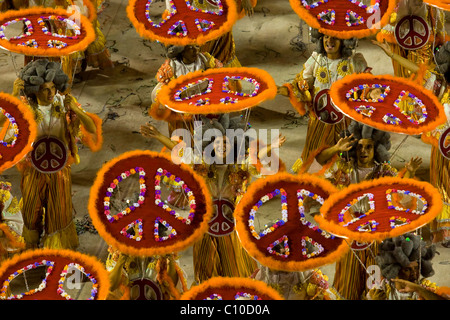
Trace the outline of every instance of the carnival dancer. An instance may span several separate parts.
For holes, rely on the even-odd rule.
[[[397,237],[384,240],[379,246],[379,252],[376,258],[376,261],[381,270],[381,277],[377,286],[371,289],[367,294],[367,300],[444,300],[444,298],[436,293],[436,284],[425,279],[435,274],[431,264],[436,252],[434,245],[428,246],[422,241],[421,236],[414,233],[407,233]],[[420,274],[424,277],[419,280]]]
[[[389,151],[391,145],[390,140],[390,134],[370,127],[352,120],[348,128],[348,132],[342,132],[342,137],[334,146],[323,149],[316,155],[316,161],[324,167],[323,177],[332,182],[337,188],[342,189],[353,183],[390,176],[399,176],[399,171],[389,163],[390,156]],[[377,244],[375,241],[367,249],[359,250],[352,250],[336,263],[336,268],[333,286],[344,299],[355,300],[362,299],[366,291],[366,283],[369,276],[366,271],[367,267],[375,264],[374,258],[377,253]],[[422,161],[421,157],[411,158],[400,173],[404,178],[413,178]]]
[[[24,224],[23,229],[23,236],[28,247],[33,248],[38,247],[75,249],[78,245],[78,238],[73,220],[73,209],[71,187],[71,164],[79,164],[77,141],[81,141],[95,151],[101,149],[101,119],[94,115],[86,112],[82,109],[73,96],[66,94],[69,84],[67,75],[63,72],[59,63],[49,61],[45,59],[39,59],[31,62],[22,69],[18,79],[14,82],[13,95],[22,97],[34,113],[38,126],[38,135],[34,145],[34,149],[17,166],[22,176],[21,187],[23,206],[22,212]]]
[[[329,98],[328,91],[332,83],[350,74],[370,71],[362,54],[353,52],[357,43],[356,39],[343,40],[323,34],[314,29],[311,32],[312,41],[317,44],[317,48],[305,63],[302,70],[291,83],[287,83],[278,88],[278,93],[284,96],[288,96],[295,109],[302,115],[307,114],[309,118],[305,144],[301,156],[301,161],[306,162],[313,151],[324,145],[334,145],[340,138],[339,134],[348,126],[350,120],[334,107]]]
[[[158,102],[157,96],[162,86],[167,84],[172,80],[182,75],[201,70],[206,70],[212,68],[219,68],[223,66],[221,62],[206,52],[200,52],[200,47],[196,45],[178,46],[171,45],[167,47],[167,58],[158,71],[156,77],[158,83],[152,91],[152,104],[149,110],[149,114],[156,120],[163,120],[168,122],[168,126],[169,136],[172,136],[172,132],[178,128],[187,128],[193,132],[192,116],[187,114],[183,114],[172,111]]]
[[[441,9],[425,3],[421,0],[403,0],[399,1],[395,12],[391,14],[390,21],[377,35],[378,42],[387,42],[392,52],[404,58],[417,65],[425,64],[430,66],[433,62],[434,50],[446,41],[445,20],[445,12]],[[392,59],[394,75],[407,78],[414,74],[410,69],[399,63],[396,59]]]
[[[234,219],[233,214],[235,206],[245,192],[247,184],[254,178],[258,178],[260,173],[248,157],[249,139],[245,138],[241,141],[230,141],[226,134],[227,130],[243,128],[240,117],[231,118],[227,112],[226,114],[222,114],[216,119],[203,118],[202,132],[211,129],[217,129],[221,134],[204,140],[202,146],[203,158],[193,162],[193,169],[206,180],[216,211],[210,225],[209,231],[200,240],[194,244],[193,253],[195,282],[200,283],[215,276],[242,277],[249,277],[257,269],[257,262],[242,248],[234,227]],[[171,150],[178,144],[161,134],[155,127],[148,125],[141,126],[141,132],[145,137],[154,138],[163,143],[167,142],[166,147]],[[261,159],[271,152],[272,148],[281,146],[286,139],[280,135],[268,146],[259,150],[258,157]],[[227,162],[230,152],[233,152],[232,163]],[[245,155],[244,159],[238,156]]]
[[[431,144],[430,171],[430,182],[440,190],[444,206],[442,211],[430,225],[433,243],[441,243],[446,247],[450,246],[450,189],[449,171],[450,165],[448,156],[444,156],[439,147],[440,136],[450,128],[450,67],[449,63],[450,59],[450,43],[448,41],[437,49],[434,59],[435,63],[418,65],[410,61],[391,50],[388,44],[374,41],[372,42],[384,50],[384,52],[400,65],[404,68],[410,70],[412,74],[417,74],[420,78],[416,81],[420,81],[424,88],[434,93],[438,98],[443,106],[447,118],[447,122],[430,132],[423,133],[421,137],[422,141]],[[423,70],[424,66],[427,69]]]

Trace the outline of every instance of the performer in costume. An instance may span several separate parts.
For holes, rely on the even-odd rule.
[[[390,134],[386,132],[380,131],[352,120],[348,128],[348,132],[342,132],[342,138],[334,146],[320,150],[316,157],[316,161],[326,167],[323,177],[330,181],[340,189],[347,187],[352,183],[356,183],[366,180],[389,176],[399,176],[398,170],[389,164]],[[374,243],[365,250],[352,250],[336,263],[336,268],[333,286],[344,299],[359,300],[365,295],[366,283],[369,276],[366,271],[367,267],[375,264],[374,258],[377,253],[378,244]],[[422,161],[421,157],[417,157],[410,160],[400,174],[406,178],[413,178]]]
[[[433,64],[433,57],[435,48],[445,42],[446,31],[445,30],[445,12],[438,8],[427,4],[420,0],[400,0],[396,11],[391,16],[390,21],[377,35],[377,40],[381,42],[386,39],[392,52],[418,65],[423,64],[429,65]],[[430,36],[427,42],[420,48],[413,50],[408,50],[399,45],[394,35],[394,31],[398,22],[403,18],[409,16],[416,16],[422,19],[426,23],[429,30]],[[406,68],[394,59],[392,60],[394,71],[394,75],[401,77],[410,77],[413,73],[410,69]],[[423,27],[415,31],[420,33],[424,32]],[[414,26],[419,26],[415,22]]]
[[[223,66],[221,62],[208,53],[201,53],[198,45],[176,46],[171,45],[167,49],[167,59],[159,69],[156,76],[158,83],[152,91],[152,104],[149,110],[150,115],[157,120],[164,120],[168,122],[168,126],[169,136],[172,136],[173,129],[182,128],[187,128],[193,132],[191,115],[178,113],[170,110],[158,102],[157,95],[161,87],[166,84],[171,80],[194,71],[202,70],[206,70],[210,68],[219,68]]]
[[[387,43],[372,42],[382,48],[384,52],[404,68],[409,70],[414,74],[424,75],[416,81],[421,81],[425,89],[432,91],[437,96],[444,108],[447,119],[447,123],[440,126],[431,132],[422,133],[422,141],[431,144],[430,171],[430,182],[440,190],[444,206],[442,211],[430,225],[434,243],[442,243],[445,247],[450,247],[450,187],[449,172],[450,164],[449,159],[444,156],[439,149],[439,139],[441,134],[450,127],[450,67],[449,63],[450,59],[450,42],[447,42],[438,48],[434,60],[437,65],[433,64],[427,65],[425,72],[421,72],[421,67],[399,55],[393,52]]]
[[[435,284],[426,279],[434,274],[431,260],[434,258],[436,250],[433,244],[429,247],[422,241],[421,236],[413,233],[407,233],[397,237],[384,240],[379,246],[379,253],[376,258],[376,261],[381,270],[382,278],[377,287],[372,288],[367,294],[367,300],[416,300],[420,299],[431,300],[444,300],[443,297],[435,293],[437,288]],[[419,281],[420,274],[425,277]],[[408,285],[411,290],[404,290]]]
[[[307,161],[312,151],[323,145],[334,145],[340,138],[339,134],[348,126],[349,119],[345,117],[340,123],[331,124],[325,123],[318,119],[318,115],[312,110],[312,105],[315,99],[324,94],[331,86],[333,82],[344,77],[349,74],[365,72],[369,71],[366,61],[361,53],[352,53],[358,40],[354,39],[342,40],[319,33],[316,29],[311,30],[311,37],[313,42],[317,43],[317,49],[305,63],[302,70],[291,83],[285,84],[279,88],[278,94],[290,97],[290,101],[299,112],[303,115],[307,113],[309,117],[306,140],[302,153],[301,158],[303,162]],[[321,113],[320,117],[325,117]]]
[[[14,84],[13,95],[23,95],[23,100],[33,110],[38,126],[38,135],[34,144],[34,150],[27,155],[17,166],[22,175],[21,186],[23,205],[22,213],[24,222],[23,235],[28,247],[38,247],[75,249],[78,245],[78,238],[72,216],[73,210],[71,188],[71,164],[79,164],[77,141],[79,140],[95,151],[99,150],[101,145],[101,120],[93,114],[87,113],[82,109],[73,96],[69,94],[64,95],[68,88],[68,76],[63,72],[59,63],[49,61],[44,58],[31,62],[23,68]]]
[[[230,118],[229,113],[220,115],[216,120],[203,117],[202,133],[213,128],[218,129],[221,135],[203,142],[202,151],[212,146],[211,155],[204,154],[202,161],[195,161],[193,167],[196,172],[205,178],[210,191],[213,197],[213,202],[216,208],[216,213],[210,224],[209,231],[195,244],[193,249],[195,282],[200,283],[215,276],[248,277],[257,269],[257,263],[242,247],[235,231],[233,214],[235,206],[245,192],[247,184],[254,178],[258,177],[259,173],[254,165],[249,160],[248,154],[249,142],[246,137],[241,150],[241,143],[234,141],[229,141],[225,134],[227,129],[244,129],[246,125],[241,123],[241,117]],[[141,127],[141,133],[146,137],[155,138],[162,143],[166,143],[166,147],[172,151],[177,143],[164,136],[155,128],[147,124]],[[281,135],[269,145],[258,152],[258,157],[263,158],[265,154],[269,154],[273,147],[279,147],[285,140]],[[231,151],[235,157],[242,154],[240,150],[245,153],[245,159],[238,161],[234,157],[234,163],[226,163],[227,156]],[[220,159],[223,164],[217,163],[210,159],[211,156],[215,159]]]

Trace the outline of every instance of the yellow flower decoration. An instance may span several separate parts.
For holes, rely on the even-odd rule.
[[[317,68],[316,73],[315,75],[317,80],[324,84],[329,83],[330,80],[328,71],[326,66],[321,66]]]
[[[347,75],[351,74],[353,73],[353,69],[351,64],[347,61],[349,60],[343,60],[338,64],[337,69],[337,71],[339,75],[339,76],[344,77]]]

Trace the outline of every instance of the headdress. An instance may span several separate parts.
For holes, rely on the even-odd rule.
[[[431,260],[435,257],[436,249],[434,245],[428,246],[426,244],[421,238],[421,236],[413,233],[406,233],[402,235],[394,238],[385,239],[381,244],[380,243],[378,256],[376,258],[376,263],[380,266],[382,275],[388,279],[392,279],[396,278],[403,267],[407,267],[410,263],[415,261],[419,262],[421,275],[426,278],[434,275],[434,272]]]
[[[27,96],[36,94],[39,90],[40,86],[44,83],[49,82],[53,82],[57,90],[62,93],[68,89],[69,85],[69,78],[63,71],[59,62],[50,61],[46,59],[38,59],[28,63],[24,68],[20,71],[19,76],[24,82],[24,91]]]
[[[347,136],[353,134],[354,138],[358,140],[363,139],[370,139],[374,141],[374,160],[380,163],[389,161],[390,156],[389,151],[391,147],[390,134],[387,132],[375,129],[372,127],[363,124],[356,121],[352,121],[348,127],[348,132],[344,131],[340,133],[341,137]],[[348,153],[349,157],[356,159],[356,143]]]

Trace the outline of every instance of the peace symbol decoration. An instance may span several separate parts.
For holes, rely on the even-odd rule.
[[[75,300],[75,296],[81,300],[105,300],[109,292],[110,285],[108,273],[101,262],[92,256],[65,249],[38,249],[25,251],[3,262],[0,268],[0,300]]]
[[[2,117],[6,117],[6,120],[0,133],[0,172],[12,167],[13,166],[32,150],[32,146],[37,134],[37,126],[35,121],[33,112],[18,99],[6,93],[0,93],[0,112]]]
[[[271,76],[266,71],[255,68],[240,67],[238,68],[217,68],[193,72],[179,77],[171,81],[166,85],[162,87],[158,95],[159,102],[176,112],[195,114],[204,114],[225,113],[239,111],[252,107],[266,100],[275,98],[277,90],[275,82]]]
[[[372,0],[369,6],[358,0],[289,0],[292,8],[311,28],[317,29],[322,33],[326,35],[342,39],[357,38],[363,38],[375,34],[384,26],[388,23],[390,14],[394,11],[395,5],[395,1],[389,0]]]
[[[361,242],[380,241],[413,231],[429,222],[439,214],[442,208],[442,201],[438,190],[429,183],[412,179],[393,177],[383,177],[370,181],[364,181],[360,183],[351,185],[347,188],[331,195],[324,203],[320,210],[322,215],[314,217],[320,227],[338,236]]]
[[[107,162],[99,171],[90,192],[89,205],[89,212],[93,223],[102,238],[110,245],[126,254],[147,256],[167,254],[185,249],[205,233],[212,215],[212,201],[205,182],[188,166],[184,164],[176,165],[171,160],[170,155],[148,151],[135,150],[123,154]],[[167,200],[171,190],[164,185],[169,181],[169,185],[177,185],[188,201],[188,205],[174,205]]]
[[[357,121],[373,127],[377,129],[391,132],[415,135],[432,130],[439,125],[445,122],[445,113],[442,105],[432,93],[410,80],[389,75],[373,75],[364,73],[350,75],[333,83],[330,89],[330,95],[332,100],[344,114]]]
[[[202,5],[194,0],[167,0],[171,8],[165,8],[164,12],[159,12],[157,8],[158,3],[154,0],[131,0],[127,7],[127,13],[128,17],[140,35],[151,40],[162,42],[166,45],[184,45],[193,44],[202,45],[208,41],[213,40],[230,31],[238,18],[237,8],[234,0],[216,0],[204,1]]]
[[[429,39],[430,35],[430,28],[428,24],[422,17],[418,16],[410,15],[412,16],[406,16],[401,19],[396,24],[394,32],[394,35],[398,44],[403,48],[407,50],[416,50],[421,48],[426,45]]]
[[[239,277],[214,277],[196,286],[192,286],[188,291],[184,292],[180,298],[180,300],[258,300],[284,300],[280,293],[262,281]]]
[[[344,114],[337,109],[331,100],[329,93],[329,89],[323,89],[316,94],[313,103],[313,111],[319,120],[327,124],[336,124],[340,122],[344,119]]]
[[[72,16],[65,9],[55,9],[49,8],[35,7],[30,9],[12,10],[8,11],[0,15],[0,46],[7,50],[18,53],[34,56],[63,56],[78,51],[83,51],[95,40],[96,36],[91,22],[84,15],[77,15],[77,21],[72,20]],[[9,28],[17,22],[24,23],[24,29],[21,28],[21,34],[16,36],[10,36]],[[66,30],[66,34],[62,34],[55,30],[53,24],[57,25],[59,29]]]
[[[221,236],[227,235],[233,232],[235,224],[232,216],[228,216],[226,213],[234,213],[234,203],[226,199],[213,199],[213,205],[215,209],[214,211],[214,215],[212,219],[209,223],[209,227],[208,232],[211,235],[216,237]]]
[[[51,136],[45,136],[38,139],[33,145],[33,149],[30,154],[31,162],[34,168],[40,172],[45,173],[54,173],[60,171],[65,165],[68,159],[68,153],[65,144],[59,139],[55,137]]]
[[[137,296],[133,300],[163,300],[163,294],[159,285],[152,280],[146,277],[141,278],[132,281],[130,286],[132,290],[137,290]]]
[[[441,153],[445,158],[450,160],[450,127],[447,127],[444,131],[440,136],[439,141],[439,149]]]
[[[336,188],[329,182],[324,179],[307,174],[293,175],[283,172],[256,181],[252,183],[235,209],[236,229],[243,245],[250,255],[264,265],[277,270],[292,271],[304,271],[337,261],[344,254],[349,250],[349,246],[340,238],[333,236],[323,229],[320,229],[312,218],[313,214],[319,212],[318,208],[330,194],[337,192]]]

